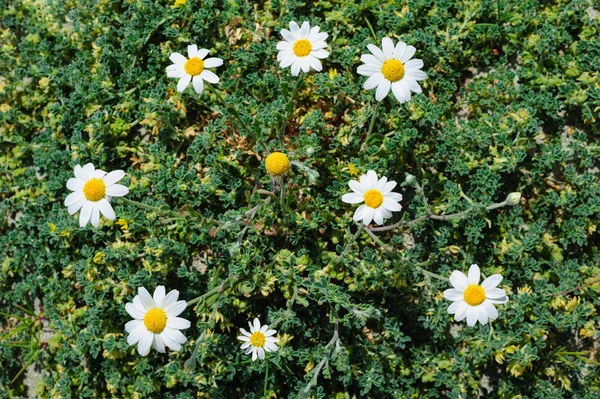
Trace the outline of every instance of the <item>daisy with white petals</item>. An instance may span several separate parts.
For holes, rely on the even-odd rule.
[[[93,164],[89,163],[82,167],[77,164],[74,169],[75,178],[70,178],[67,183],[67,188],[73,192],[67,196],[64,203],[68,208],[68,212],[72,215],[80,210],[79,222],[81,227],[85,227],[90,220],[93,227],[99,227],[100,213],[110,220],[114,220],[116,216],[114,211],[110,203],[112,197],[118,197],[126,195],[129,191],[127,187],[116,183],[122,179],[125,175],[125,171],[119,170],[108,173],[102,170],[94,168]]]
[[[166,68],[168,78],[180,78],[177,87],[177,91],[181,93],[186,89],[188,85],[192,82],[195,92],[200,94],[204,91],[204,81],[215,84],[219,82],[219,77],[214,73],[207,69],[223,65],[223,60],[215,57],[204,59],[209,54],[209,50],[205,49],[198,50],[197,45],[188,45],[188,58],[178,52],[172,53],[169,58],[174,63]]]
[[[322,70],[322,65],[319,59],[324,59],[328,57],[329,53],[324,49],[328,46],[325,41],[328,37],[328,33],[319,32],[320,28],[317,26],[311,28],[307,21],[304,21],[301,28],[295,21],[289,23],[290,30],[282,29],[281,34],[285,40],[278,42],[276,49],[279,50],[277,58],[282,69],[291,66],[292,75],[297,76],[301,70],[307,73],[311,68],[318,72]]]
[[[411,92],[418,93],[423,92],[417,81],[421,81],[427,78],[426,73],[420,70],[424,65],[422,60],[418,59],[411,59],[415,53],[416,48],[401,41],[395,46],[390,38],[387,37],[382,40],[382,49],[370,43],[367,47],[372,54],[365,54],[361,56],[361,60],[364,64],[358,67],[358,74],[369,77],[364,84],[364,89],[369,90],[377,88],[376,93],[376,100],[381,101],[386,97],[391,90],[398,101],[403,104],[411,99]]]
[[[448,309],[448,314],[454,314],[455,321],[460,321],[466,318],[468,326],[474,326],[478,321],[484,325],[488,323],[488,319],[494,320],[498,317],[498,313],[494,305],[508,303],[508,298],[504,290],[497,288],[503,278],[499,273],[486,278],[479,286],[480,274],[480,269],[476,264],[472,264],[466,277],[464,273],[455,270],[451,275],[449,279],[454,288],[446,290],[443,292],[445,298],[453,302]]]
[[[179,291],[173,290],[165,295],[165,286],[157,286],[152,297],[144,287],[138,288],[138,294],[133,299],[133,303],[126,303],[126,310],[134,320],[127,322],[124,329],[129,333],[127,340],[129,345],[138,344],[137,349],[140,356],[146,356],[152,346],[159,352],[166,353],[165,345],[174,351],[179,351],[187,339],[180,330],[189,328],[191,324],[188,320],[178,317],[185,309],[187,305],[185,300],[178,301]]]
[[[353,192],[343,195],[342,200],[347,203],[354,204],[365,202],[355,211],[353,219],[356,221],[362,220],[365,225],[370,224],[372,220],[379,225],[384,224],[384,219],[388,219],[392,216],[392,212],[399,211],[403,208],[399,203],[403,198],[401,194],[392,192],[397,184],[395,181],[387,181],[386,177],[378,179],[375,171],[369,170],[367,174],[360,177],[360,181],[350,180],[349,185]]]
[[[250,333],[243,328],[239,328],[242,335],[237,337],[240,340],[244,342],[241,346],[241,349],[245,351],[245,355],[252,353],[252,361],[255,361],[259,357],[262,361],[265,357],[265,352],[275,352],[279,349],[276,344],[280,340],[274,336],[276,334],[276,330],[269,330],[267,325],[261,326],[259,319],[255,318],[252,323],[248,322],[250,329]]]

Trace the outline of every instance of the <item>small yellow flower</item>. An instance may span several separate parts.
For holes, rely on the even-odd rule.
[[[290,163],[288,157],[284,154],[280,152],[272,152],[266,159],[265,163],[267,171],[272,175],[279,176],[289,171],[290,167]]]
[[[355,164],[351,163],[349,163],[347,167],[348,173],[352,176],[354,176],[358,175],[359,171]]]
[[[181,6],[186,4],[186,0],[175,0],[174,6],[178,6],[182,5]]]

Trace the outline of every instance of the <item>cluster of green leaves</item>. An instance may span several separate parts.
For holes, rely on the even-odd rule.
[[[155,0],[18,0],[3,3],[0,13],[0,217],[0,321],[1,397],[16,397],[34,393],[47,398],[137,397],[212,398],[305,397],[435,398],[448,397],[598,398],[600,391],[598,366],[600,245],[599,113],[600,105],[600,7],[587,0],[523,1],[493,0],[317,1],[273,0],[258,4],[248,1],[189,0],[182,6]],[[409,172],[423,186],[428,205],[410,184],[402,187],[404,212],[387,223],[428,214],[448,214],[503,200],[509,192],[522,192],[521,204],[450,221],[429,220],[376,234],[388,247],[379,246],[366,232],[337,260],[356,230],[351,218],[354,208],[340,201],[349,180],[371,169],[401,183]],[[308,20],[330,34],[331,56],[324,61],[324,72],[307,76],[294,101],[294,112],[285,130],[285,153],[305,167],[295,167],[286,179],[290,204],[286,215],[275,200],[267,202],[259,191],[274,189],[262,163],[267,153],[281,149],[278,134],[295,81],[289,71],[277,68],[275,44],[290,20]],[[140,356],[126,343],[123,326],[129,319],[124,307],[140,285],[152,290],[159,283],[189,299],[214,292],[182,315],[192,321],[183,352]],[[375,103],[374,93],[364,91],[356,69],[368,43],[379,44],[385,35],[415,46],[428,74],[421,94],[402,106],[391,97],[385,100],[366,148],[360,151]],[[472,262],[480,265],[484,274],[502,273],[510,301],[499,308],[500,317],[490,325],[472,328],[453,322],[441,293],[450,284],[430,278],[420,270],[446,275],[456,269],[465,271]],[[115,198],[116,221],[82,229],[62,204],[74,165],[89,162],[105,170],[126,169],[129,198],[147,204],[145,209]],[[170,52],[182,52],[193,42],[225,60],[216,89],[225,99],[224,105],[215,92],[179,94],[165,72]],[[268,356],[270,372],[264,386],[266,362],[252,362],[238,350],[237,331],[255,316],[278,330],[282,348]],[[32,387],[25,381],[30,369],[11,382],[32,355],[42,377]],[[36,298],[42,302],[29,316],[21,309],[33,309]],[[37,341],[40,349],[17,344]],[[251,219],[245,212],[261,204]],[[33,328],[19,328],[30,317]],[[41,322],[45,339],[38,341]]]

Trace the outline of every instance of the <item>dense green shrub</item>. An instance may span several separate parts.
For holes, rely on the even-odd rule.
[[[309,391],[313,397],[428,398],[450,397],[597,398],[600,394],[598,364],[600,265],[598,224],[600,220],[599,147],[600,76],[599,4],[588,0],[526,1],[270,1],[256,5],[244,0],[223,2],[191,0],[175,8],[170,1],[2,0],[0,27],[2,70],[0,74],[0,304],[1,397],[33,395],[24,380],[34,367],[41,373],[36,394],[50,398],[145,397],[261,398],[266,365],[270,363],[266,397],[297,397]],[[285,151],[302,165],[289,174],[289,211],[285,214],[276,200],[267,203],[258,189],[272,190],[272,181],[264,169],[264,155],[280,148],[277,131],[296,80],[275,61],[279,32],[291,20],[306,20],[329,32],[330,55],[321,74],[309,73],[297,94],[285,134]],[[124,308],[140,285],[152,290],[158,283],[179,291],[186,300],[222,286],[183,316],[193,321],[183,352],[140,356],[125,341],[123,326],[130,319]],[[355,71],[368,43],[379,44],[385,35],[414,45],[428,75],[421,94],[401,106],[391,96],[379,107],[373,135],[361,150],[376,101]],[[363,232],[352,246],[357,227],[350,218],[355,208],[340,201],[349,181],[370,169],[399,182],[413,174],[424,195],[410,181],[401,188],[404,210],[387,224],[427,215],[427,204],[435,215],[471,210],[465,217],[449,221],[429,220],[377,234],[385,247]],[[105,170],[124,169],[131,199],[147,204],[147,209],[115,198],[116,221],[82,229],[63,205],[74,164],[91,162]],[[471,327],[454,321],[440,292],[451,286],[421,271],[447,276],[454,269],[465,271],[472,262],[480,265],[484,274],[502,273],[510,301],[499,307],[500,317],[490,325]],[[170,52],[182,52],[194,42],[226,61],[217,71],[222,81],[199,97],[190,89],[179,95],[165,73]],[[264,362],[252,362],[239,351],[238,329],[255,316],[278,330],[282,346]],[[521,204],[485,212],[483,206],[503,201],[509,192],[522,192]],[[245,212],[262,203],[251,222]],[[12,380],[30,359],[34,366]]]

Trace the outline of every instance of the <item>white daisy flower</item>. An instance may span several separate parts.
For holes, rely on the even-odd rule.
[[[416,51],[415,47],[408,45],[400,40],[395,47],[391,38],[385,37],[382,41],[382,49],[370,43],[367,47],[372,54],[365,54],[361,56],[361,61],[365,64],[359,66],[357,71],[361,75],[369,77],[364,84],[364,89],[369,90],[376,88],[376,100],[381,101],[387,96],[391,89],[397,100],[401,103],[408,102],[411,98],[411,91],[417,94],[423,92],[417,81],[421,81],[427,78],[426,73],[420,70],[424,65],[422,60],[418,59],[411,59]]]
[[[165,286],[157,286],[152,297],[144,287],[138,288],[138,294],[133,299],[133,303],[126,303],[126,310],[134,320],[127,322],[124,329],[129,333],[127,340],[129,345],[138,344],[137,349],[140,356],[147,356],[152,345],[158,352],[165,353],[165,345],[174,351],[181,351],[181,345],[188,341],[180,330],[189,328],[192,324],[187,320],[178,316],[185,310],[187,305],[185,300],[178,301],[179,291],[173,290],[165,295]]]
[[[269,330],[267,325],[261,326],[259,319],[255,318],[252,323],[248,322],[250,329],[250,333],[243,328],[240,328],[240,331],[243,335],[236,337],[240,340],[244,342],[241,346],[241,349],[245,351],[245,355],[252,353],[252,361],[255,361],[259,357],[262,361],[265,357],[265,352],[275,352],[279,349],[276,344],[280,340],[274,336],[277,330]]]
[[[483,325],[488,324],[488,319],[494,320],[499,316],[494,304],[506,304],[508,300],[504,290],[497,288],[503,278],[499,273],[486,278],[479,286],[480,274],[480,270],[477,264],[472,264],[468,273],[468,277],[462,272],[455,270],[451,275],[449,279],[454,288],[446,290],[443,292],[445,298],[453,302],[448,309],[448,314],[454,314],[455,321],[461,321],[466,317],[468,326],[474,326],[478,320]]]
[[[127,187],[116,183],[125,176],[125,172],[121,170],[113,171],[109,173],[99,169],[95,169],[93,163],[88,163],[82,167],[77,164],[74,169],[75,178],[70,178],[67,183],[67,188],[73,192],[67,196],[63,204],[68,207],[68,212],[72,215],[81,210],[79,219],[80,227],[85,227],[90,220],[93,227],[99,227],[100,213],[110,220],[114,220],[116,216],[114,211],[110,203],[112,197],[118,197],[126,195],[129,191]]]
[[[384,224],[384,219],[388,219],[392,216],[392,212],[399,211],[403,208],[399,203],[403,197],[400,193],[391,192],[397,184],[395,181],[388,181],[385,176],[378,180],[376,172],[370,169],[365,175],[360,176],[360,182],[353,180],[349,181],[349,186],[354,192],[343,195],[342,200],[347,203],[354,204],[364,202],[355,212],[353,218],[356,222],[362,220],[365,225],[370,224],[372,220],[379,225]]]
[[[168,78],[180,78],[177,87],[177,91],[181,93],[186,89],[188,85],[192,82],[195,91],[199,94],[203,93],[204,85],[204,81],[215,84],[219,82],[219,77],[214,73],[207,69],[223,65],[223,60],[215,57],[204,59],[209,54],[209,50],[205,49],[198,50],[197,45],[188,45],[188,59],[178,52],[172,53],[169,57],[173,64],[166,68]]]
[[[318,72],[322,70],[322,65],[319,59],[326,59],[330,53],[324,50],[327,46],[326,40],[329,34],[323,32],[319,32],[320,28],[317,26],[310,28],[309,22],[304,21],[301,28],[295,21],[289,22],[290,31],[283,29],[281,31],[284,41],[279,41],[276,47],[279,52],[277,56],[281,68],[286,68],[291,66],[292,75],[297,76],[301,70],[307,73],[311,68]]]

